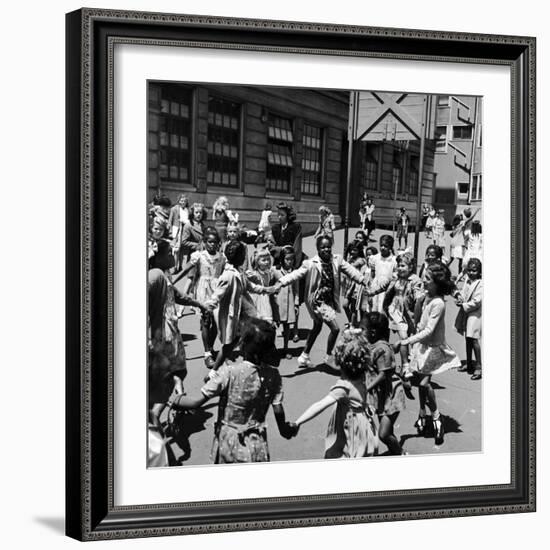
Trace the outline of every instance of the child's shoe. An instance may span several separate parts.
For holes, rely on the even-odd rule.
[[[434,436],[435,444],[438,445],[442,445],[444,441],[444,431],[441,419],[441,417],[440,416],[437,420],[433,420]]]
[[[426,427],[426,416],[419,416],[415,422],[414,425],[415,429],[416,428],[418,435],[423,435],[425,431]]]
[[[309,354],[302,352],[297,361],[299,367],[308,367],[312,366],[312,363],[310,359]]]
[[[205,352],[204,357],[205,364],[208,369],[212,369],[212,368],[214,364],[214,360],[211,352]]]

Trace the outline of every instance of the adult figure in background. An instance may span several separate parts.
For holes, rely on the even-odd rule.
[[[428,218],[430,210],[430,207],[425,203],[424,202],[422,209],[422,229],[426,230],[426,225]]]
[[[302,228],[300,224],[296,222],[296,214],[293,208],[284,202],[280,202],[277,206],[278,223],[272,227],[272,242],[270,246],[270,251],[274,258],[276,264],[279,265],[280,252],[283,246],[291,246],[295,252],[296,263],[295,267],[300,266],[303,259],[302,244]]]
[[[398,245],[399,250],[402,250],[407,247],[408,241],[408,231],[410,219],[404,207],[401,207],[396,216],[396,229]],[[404,239],[404,247],[402,247],[402,242]]]

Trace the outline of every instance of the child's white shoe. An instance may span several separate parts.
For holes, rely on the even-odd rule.
[[[310,359],[309,354],[302,352],[297,361],[299,367],[308,367],[312,365],[312,363]]]
[[[332,354],[327,354],[326,357],[325,355],[324,364],[330,367],[335,368],[336,366],[334,357]]]

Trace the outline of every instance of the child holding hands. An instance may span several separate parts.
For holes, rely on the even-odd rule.
[[[355,458],[376,455],[378,448],[378,440],[374,416],[374,410],[367,402],[367,387],[365,381],[365,369],[370,360],[366,338],[358,331],[353,329],[345,331],[335,349],[335,361],[341,372],[341,376],[325,397],[310,406],[291,426],[300,426],[318,415],[326,409],[332,406],[332,412],[329,422],[325,442],[325,458]]]

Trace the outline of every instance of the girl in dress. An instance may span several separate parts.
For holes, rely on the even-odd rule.
[[[319,225],[314,235],[314,238],[324,235],[328,237],[334,242],[334,235],[335,225],[334,216],[331,210],[327,206],[323,205],[319,207]]]
[[[464,264],[467,265],[470,259],[475,258],[481,261],[482,259],[482,228],[481,223],[477,220],[473,220],[470,228],[465,230],[465,246],[466,248],[464,258]]]
[[[365,279],[365,284],[355,284],[351,290],[350,300],[355,301],[355,308],[358,313],[358,320],[363,319],[366,314],[373,310],[373,299],[368,292],[371,286],[375,276],[374,267],[372,263],[372,258],[378,254],[378,250],[375,246],[370,246],[365,249],[365,263],[360,271]]]
[[[287,359],[292,359],[288,347],[289,338],[291,327],[293,327],[294,335],[297,336],[297,310],[299,306],[299,292],[298,283],[295,282],[282,288],[277,295],[277,301],[279,314],[279,318],[283,328],[283,353],[285,353]],[[281,249],[281,268],[276,271],[278,279],[290,273],[294,270],[295,260],[295,253],[293,247],[286,246]]]
[[[248,319],[242,326],[241,347],[244,361],[230,365],[225,365],[205,383],[199,396],[189,397],[181,394],[169,401],[169,406],[178,409],[198,408],[215,396],[220,396],[217,422],[215,426],[214,438],[211,456],[214,463],[232,463],[265,462],[270,460],[267,436],[266,417],[269,407],[273,409],[279,432],[284,438],[289,439],[297,434],[297,428],[290,425],[285,419],[285,413],[282,402],[283,398],[282,379],[275,365],[275,328],[267,322],[257,319]]]
[[[249,280],[240,269],[244,261],[246,248],[244,244],[238,240],[228,243],[225,249],[226,263],[223,271],[216,283],[210,299],[206,302],[206,306],[209,310],[214,312],[218,330],[218,336],[222,346],[212,367],[215,372],[228,357],[238,343],[239,335],[239,328],[241,321],[250,317],[257,317],[257,312],[249,292],[264,294],[276,292],[274,288],[267,288],[256,284]]]
[[[459,333],[465,336],[466,344],[466,365],[457,370],[472,372],[472,350],[475,355],[476,363],[476,367],[471,377],[472,380],[479,380],[482,376],[481,349],[480,344],[482,321],[481,323],[483,290],[482,281],[482,265],[480,260],[476,258],[471,258],[466,267],[466,271],[468,278],[456,300],[456,305],[460,308],[455,323],[455,327]]]
[[[346,314],[348,321],[348,325],[344,328],[349,328],[350,324],[357,327],[358,319],[357,296],[357,286],[362,286],[345,277],[341,282],[343,302],[343,308]],[[346,248],[345,259],[356,269],[360,271],[366,264],[362,249],[356,241],[352,241]]]
[[[243,242],[243,231],[241,227],[238,223],[234,222],[230,222],[227,227],[227,240],[223,246],[223,251],[225,251],[225,248],[229,242],[236,241]],[[241,271],[245,271],[249,269],[250,265],[248,249],[245,244],[245,259],[240,269]]]
[[[432,244],[427,247],[425,254],[425,260],[420,269],[419,276],[422,280],[426,271],[429,266],[435,263],[447,263],[443,255],[443,249],[436,245]]]
[[[433,205],[429,208],[428,216],[427,217],[425,226],[426,236],[427,240],[432,238],[434,223],[435,225],[436,213],[435,209]]]
[[[366,249],[368,246],[368,240],[367,242],[366,233],[362,230],[358,230],[355,235],[354,240],[358,245],[360,248],[364,256],[366,255]]]
[[[190,270],[195,269],[193,281],[193,296],[199,303],[204,304],[211,298],[216,282],[223,271],[226,261],[225,257],[220,251],[220,236],[214,227],[206,227],[204,235],[204,250],[193,252],[188,263],[178,277],[184,277]],[[213,349],[215,340],[217,336],[217,329],[212,312],[206,311],[201,314],[201,334],[205,353],[204,358],[207,368],[212,368],[214,362],[213,357]]]
[[[254,253],[252,264],[253,269],[246,272],[249,281],[264,288],[268,288],[274,285],[278,279],[278,275],[273,265],[273,259],[268,249],[265,248]],[[253,294],[252,299],[257,312],[257,317],[272,323],[277,323],[279,319],[277,300],[274,295],[260,294]]]
[[[266,202],[263,210],[261,214],[260,220],[258,226],[258,235],[255,244],[262,243],[266,243],[271,240],[271,225],[270,218],[272,214],[272,206],[271,202]]]
[[[431,411],[436,445],[441,445],[444,440],[444,430],[431,381],[431,377],[452,368],[460,367],[460,361],[455,352],[447,343],[445,337],[445,302],[444,297],[452,293],[454,289],[449,269],[441,263],[433,263],[427,268],[424,281],[426,296],[422,305],[421,315],[416,334],[398,341],[394,345],[395,351],[400,350],[402,345],[412,345],[410,369],[420,377],[419,392],[420,411],[415,426],[419,434],[423,434],[426,426],[426,404]]]
[[[309,354],[324,324],[328,326],[330,332],[327,342],[327,354],[323,363],[329,366],[334,366],[334,360],[332,352],[340,330],[336,320],[336,313],[340,311],[340,282],[342,274],[358,283],[364,283],[365,278],[361,273],[340,256],[332,253],[332,242],[329,237],[322,235],[317,238],[316,243],[318,254],[311,259],[305,260],[299,268],[281,278],[275,286],[277,290],[303,278],[305,279],[305,286],[306,306],[313,321],[313,326],[310,332],[303,352],[298,359],[298,366],[303,367],[312,366]]]
[[[456,258],[458,262],[458,274],[462,272],[464,240],[464,221],[461,214],[457,214],[453,219],[452,226],[450,248],[450,260],[448,264],[448,268]]]
[[[379,422],[378,437],[388,448],[391,455],[403,455],[401,446],[394,433],[394,426],[399,414],[405,407],[405,400],[402,381],[396,370],[395,356],[389,343],[389,326],[387,317],[383,314],[378,312],[371,312],[362,320],[361,325],[365,332],[368,343],[367,348],[371,358],[367,363],[366,376],[367,396],[368,403],[375,409]]]
[[[381,251],[370,259],[370,263],[374,270],[374,278],[372,282],[372,286],[379,290],[375,292],[369,291],[369,296],[373,298],[373,309],[380,312],[384,311],[382,307],[385,289],[389,284],[394,274],[397,265],[397,261],[393,251],[394,241],[392,235],[381,235],[379,242]]]
[[[378,452],[378,439],[374,416],[374,409],[369,405],[365,380],[365,370],[370,361],[367,341],[360,331],[354,330],[346,330],[335,349],[335,361],[341,372],[340,377],[324,398],[313,404],[296,420],[295,424],[298,428],[303,424],[318,415],[328,407],[332,407],[332,413],[329,422],[325,442],[325,458],[355,458],[371,456]]]
[[[227,239],[227,227],[230,222],[238,223],[238,214],[232,212],[229,208],[229,202],[226,196],[221,196],[214,202],[212,214],[212,219],[214,220],[216,229],[219,233],[221,242],[224,243]]]
[[[397,278],[391,281],[385,293],[383,308],[385,314],[389,320],[389,328],[398,334],[399,339],[403,340],[415,333],[414,314],[416,302],[423,297],[424,292],[421,280],[415,273],[415,262],[413,256],[409,253],[403,253],[397,258]],[[401,363],[400,373],[404,380],[404,387],[408,397],[413,399],[410,388],[410,380],[411,374],[409,368],[409,349],[406,344],[400,347]]]

